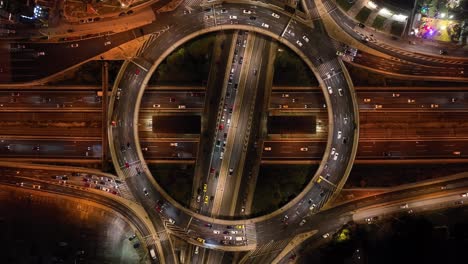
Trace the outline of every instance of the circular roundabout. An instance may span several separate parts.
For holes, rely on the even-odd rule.
[[[209,248],[230,251],[242,251],[251,250],[270,241],[278,241],[310,230],[307,224],[291,228],[284,228],[282,221],[285,215],[289,215],[289,225],[298,224],[302,218],[316,213],[341,190],[351,169],[356,152],[359,132],[358,109],[352,82],[341,60],[337,58],[335,44],[321,28],[315,28],[289,13],[267,6],[224,3],[216,6],[196,7],[187,15],[183,10],[162,14],[155,23],[143,28],[144,32],[159,32],[154,38],[150,38],[138,55],[125,61],[115,81],[109,107],[108,120],[109,143],[113,162],[118,176],[125,180],[133,194],[146,210],[157,229],[166,230],[190,243]],[[299,195],[281,208],[269,214],[249,219],[233,220],[208,217],[184,207],[168,195],[155,180],[148,169],[139,144],[138,127],[138,111],[146,87],[152,75],[164,59],[181,45],[196,37],[207,33],[222,30],[245,30],[265,35],[285,45],[297,54],[306,64],[318,80],[326,101],[328,113],[328,135],[326,148],[319,167],[312,179]],[[226,226],[237,227],[243,231],[245,240],[235,245],[223,245],[220,241],[224,233],[214,234],[213,229],[226,229]],[[257,20],[252,20],[242,11],[246,9],[254,9]],[[122,153],[119,147],[129,143],[134,147]],[[158,246],[165,240],[154,238],[149,244]],[[302,43],[298,41],[299,36],[307,35],[310,41]],[[150,200],[141,192],[145,187],[150,194]],[[345,142],[338,135],[338,131],[350,139]],[[236,16],[236,23],[232,23],[230,16]],[[261,23],[268,23],[271,27],[265,28]],[[279,14],[279,18],[272,16],[272,12]],[[321,175],[328,175],[327,180]],[[121,99],[116,100],[117,93]],[[165,255],[167,249],[162,249]]]

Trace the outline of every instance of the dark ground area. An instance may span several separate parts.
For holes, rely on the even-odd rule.
[[[194,165],[174,164],[149,164],[149,168],[152,174],[156,180],[167,193],[177,201],[183,205],[187,206],[189,204],[191,197],[193,181]]]
[[[340,242],[335,238],[329,243],[317,249],[304,248],[304,256],[297,263],[319,263],[333,264],[337,263],[376,264],[412,263],[439,264],[465,263],[468,244],[468,210],[466,206],[442,211],[429,212],[424,214],[412,215],[405,214],[397,218],[379,221],[369,225],[365,224],[359,225],[350,224],[346,228],[350,230],[349,240]]]
[[[77,200],[67,200],[59,196],[44,195],[36,192],[26,192],[20,189],[14,190],[0,185],[0,263],[13,264],[72,263],[137,263],[139,258],[137,252],[127,237],[134,233],[131,227],[119,216],[86,203],[82,203]]]

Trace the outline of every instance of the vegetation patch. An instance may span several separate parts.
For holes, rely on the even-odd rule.
[[[384,22],[388,19],[382,16],[378,15],[374,20],[372,26],[373,27],[377,29],[382,30],[384,26]]]
[[[194,169],[193,165],[169,164],[159,164],[155,165],[149,165],[150,170],[155,179],[170,196],[183,205],[188,205],[190,201],[192,189]]]
[[[318,86],[318,82],[313,74],[304,62],[293,52],[289,49],[284,46],[280,46],[275,61],[275,67],[273,81],[273,85],[286,86]]]
[[[372,11],[372,10],[366,7],[363,7],[356,16],[355,19],[362,23],[365,23],[370,15]]]
[[[339,6],[344,10],[347,11],[354,5],[355,1],[349,0],[338,0],[336,1]]]

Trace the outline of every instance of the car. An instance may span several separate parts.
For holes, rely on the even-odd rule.
[[[171,97],[169,98],[169,102],[175,102],[175,98]]]
[[[361,28],[365,28],[365,25],[362,23],[358,23],[358,26]]]
[[[230,177],[233,173],[233,168],[230,168],[229,171],[229,175]]]
[[[220,234],[220,231],[218,230],[213,230],[213,233],[216,234]]]
[[[338,56],[343,56],[346,54],[341,51],[337,51],[336,54]]]
[[[207,195],[205,195],[204,202],[206,204],[208,204],[209,200],[209,196]]]
[[[415,99],[408,99],[408,103],[415,103]]]
[[[446,50],[442,49],[440,51],[439,49],[439,54],[442,55],[447,55],[448,52]]]
[[[224,155],[224,151],[223,150],[220,154],[220,160],[222,160]]]
[[[72,48],[76,48],[80,45],[77,43],[73,43],[75,44],[71,44],[70,47]]]
[[[284,98],[289,98],[290,95],[286,93],[283,93],[282,96]]]
[[[199,246],[196,246],[194,252],[194,254],[197,254],[195,255],[199,254]]]
[[[186,107],[186,105],[178,105],[178,108],[181,109],[185,109]]]
[[[342,96],[343,96],[343,91],[340,87],[338,90],[339,95]]]
[[[331,150],[331,155],[334,155],[336,151],[335,147],[334,149],[333,147]]]
[[[431,104],[431,108],[439,108],[439,105],[437,104]]]
[[[233,15],[231,15],[228,17],[232,20],[238,19],[237,18],[237,16]]]
[[[254,16],[250,16],[249,19],[252,20],[256,20],[256,17]]]
[[[306,147],[302,147],[301,146],[300,151],[304,152],[308,151],[308,148]]]
[[[377,104],[373,107],[375,107],[375,109],[381,109],[383,106],[379,104]]]
[[[331,86],[329,86],[327,87],[329,94],[333,94],[333,90],[332,90]]]
[[[238,234],[242,231],[235,230],[231,230],[229,231],[228,232],[228,233],[233,234]]]
[[[268,146],[269,147],[264,147],[264,150],[267,151],[271,151],[272,148]]]
[[[298,40],[297,39],[296,44],[300,47],[302,47],[304,45]]]
[[[306,219],[303,219],[299,224],[299,226],[303,226],[306,222]]]
[[[231,240],[234,238],[231,236],[224,236],[224,239],[227,240]]]
[[[279,19],[281,17],[279,15],[273,12],[271,15],[272,16],[275,18]]]
[[[244,225],[236,225],[235,228],[240,229],[244,229]]]
[[[234,238],[236,239],[234,240],[238,241],[242,241],[246,240],[246,238],[242,236],[239,236]]]
[[[204,19],[207,20],[215,17],[212,15],[206,15]]]
[[[410,206],[406,203],[407,204],[400,205],[401,210],[402,209],[405,209],[409,207]]]
[[[168,221],[172,224],[174,225],[175,224],[175,220],[171,218],[168,218]]]
[[[366,103],[372,102],[371,101],[371,99],[369,98],[365,98],[362,100]]]
[[[341,139],[342,135],[342,131],[340,129],[337,134],[337,139]]]
[[[219,130],[223,130],[224,129],[224,125],[222,124],[219,125]]]
[[[137,75],[138,76],[141,71],[139,71],[141,70],[137,68],[135,71],[135,75]]]
[[[304,35],[302,38],[304,41],[309,42],[309,38],[308,37]]]
[[[265,23],[261,23],[263,24],[261,26],[268,29],[269,27],[269,25]]]
[[[104,46],[111,45],[111,41],[106,41],[104,44]]]
[[[309,208],[310,211],[311,209],[311,211],[315,209],[316,208],[316,204],[312,204]]]
[[[452,154],[455,155],[461,155],[461,152],[459,151],[453,151]]]
[[[329,233],[326,233],[321,236],[324,238],[328,238],[330,236]]]
[[[43,51],[39,51],[41,52],[37,52],[37,56],[45,56],[45,52]]]
[[[33,146],[32,149],[34,151],[39,151],[40,149],[40,147],[38,146]]]
[[[342,142],[344,144],[346,144],[348,142],[348,138],[347,137],[343,137]]]
[[[178,145],[177,141],[176,143],[170,143],[170,147],[171,146],[177,147]]]
[[[198,195],[196,201],[199,202],[201,201],[201,195]]]
[[[333,160],[335,160],[336,161],[339,155],[338,152],[335,152],[334,157],[333,155]]]
[[[205,239],[199,237],[198,236],[196,240],[201,243],[204,244],[205,243]]]
[[[468,197],[468,193],[464,193],[460,194],[460,196],[464,198]]]
[[[224,7],[222,10],[221,8],[221,13],[227,13],[228,12]]]
[[[206,194],[207,190],[207,184],[206,182],[203,186],[203,192],[205,192]]]
[[[400,94],[398,93],[394,93],[393,92],[392,97],[400,97]]]
[[[146,188],[144,188],[143,191],[145,195],[146,196],[150,195],[149,194]]]
[[[252,14],[252,12],[253,11],[249,10],[244,9],[243,12],[245,14]]]

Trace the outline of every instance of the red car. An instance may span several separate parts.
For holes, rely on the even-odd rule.
[[[127,168],[131,167],[130,166],[128,162],[125,162],[125,167]]]
[[[219,126],[219,130],[223,130],[224,129],[224,125],[222,124],[220,125]]]
[[[213,169],[212,167],[210,170],[210,173],[214,173],[215,171],[214,167]]]
[[[137,68],[135,72],[136,75],[139,75],[140,74],[140,70]]]

